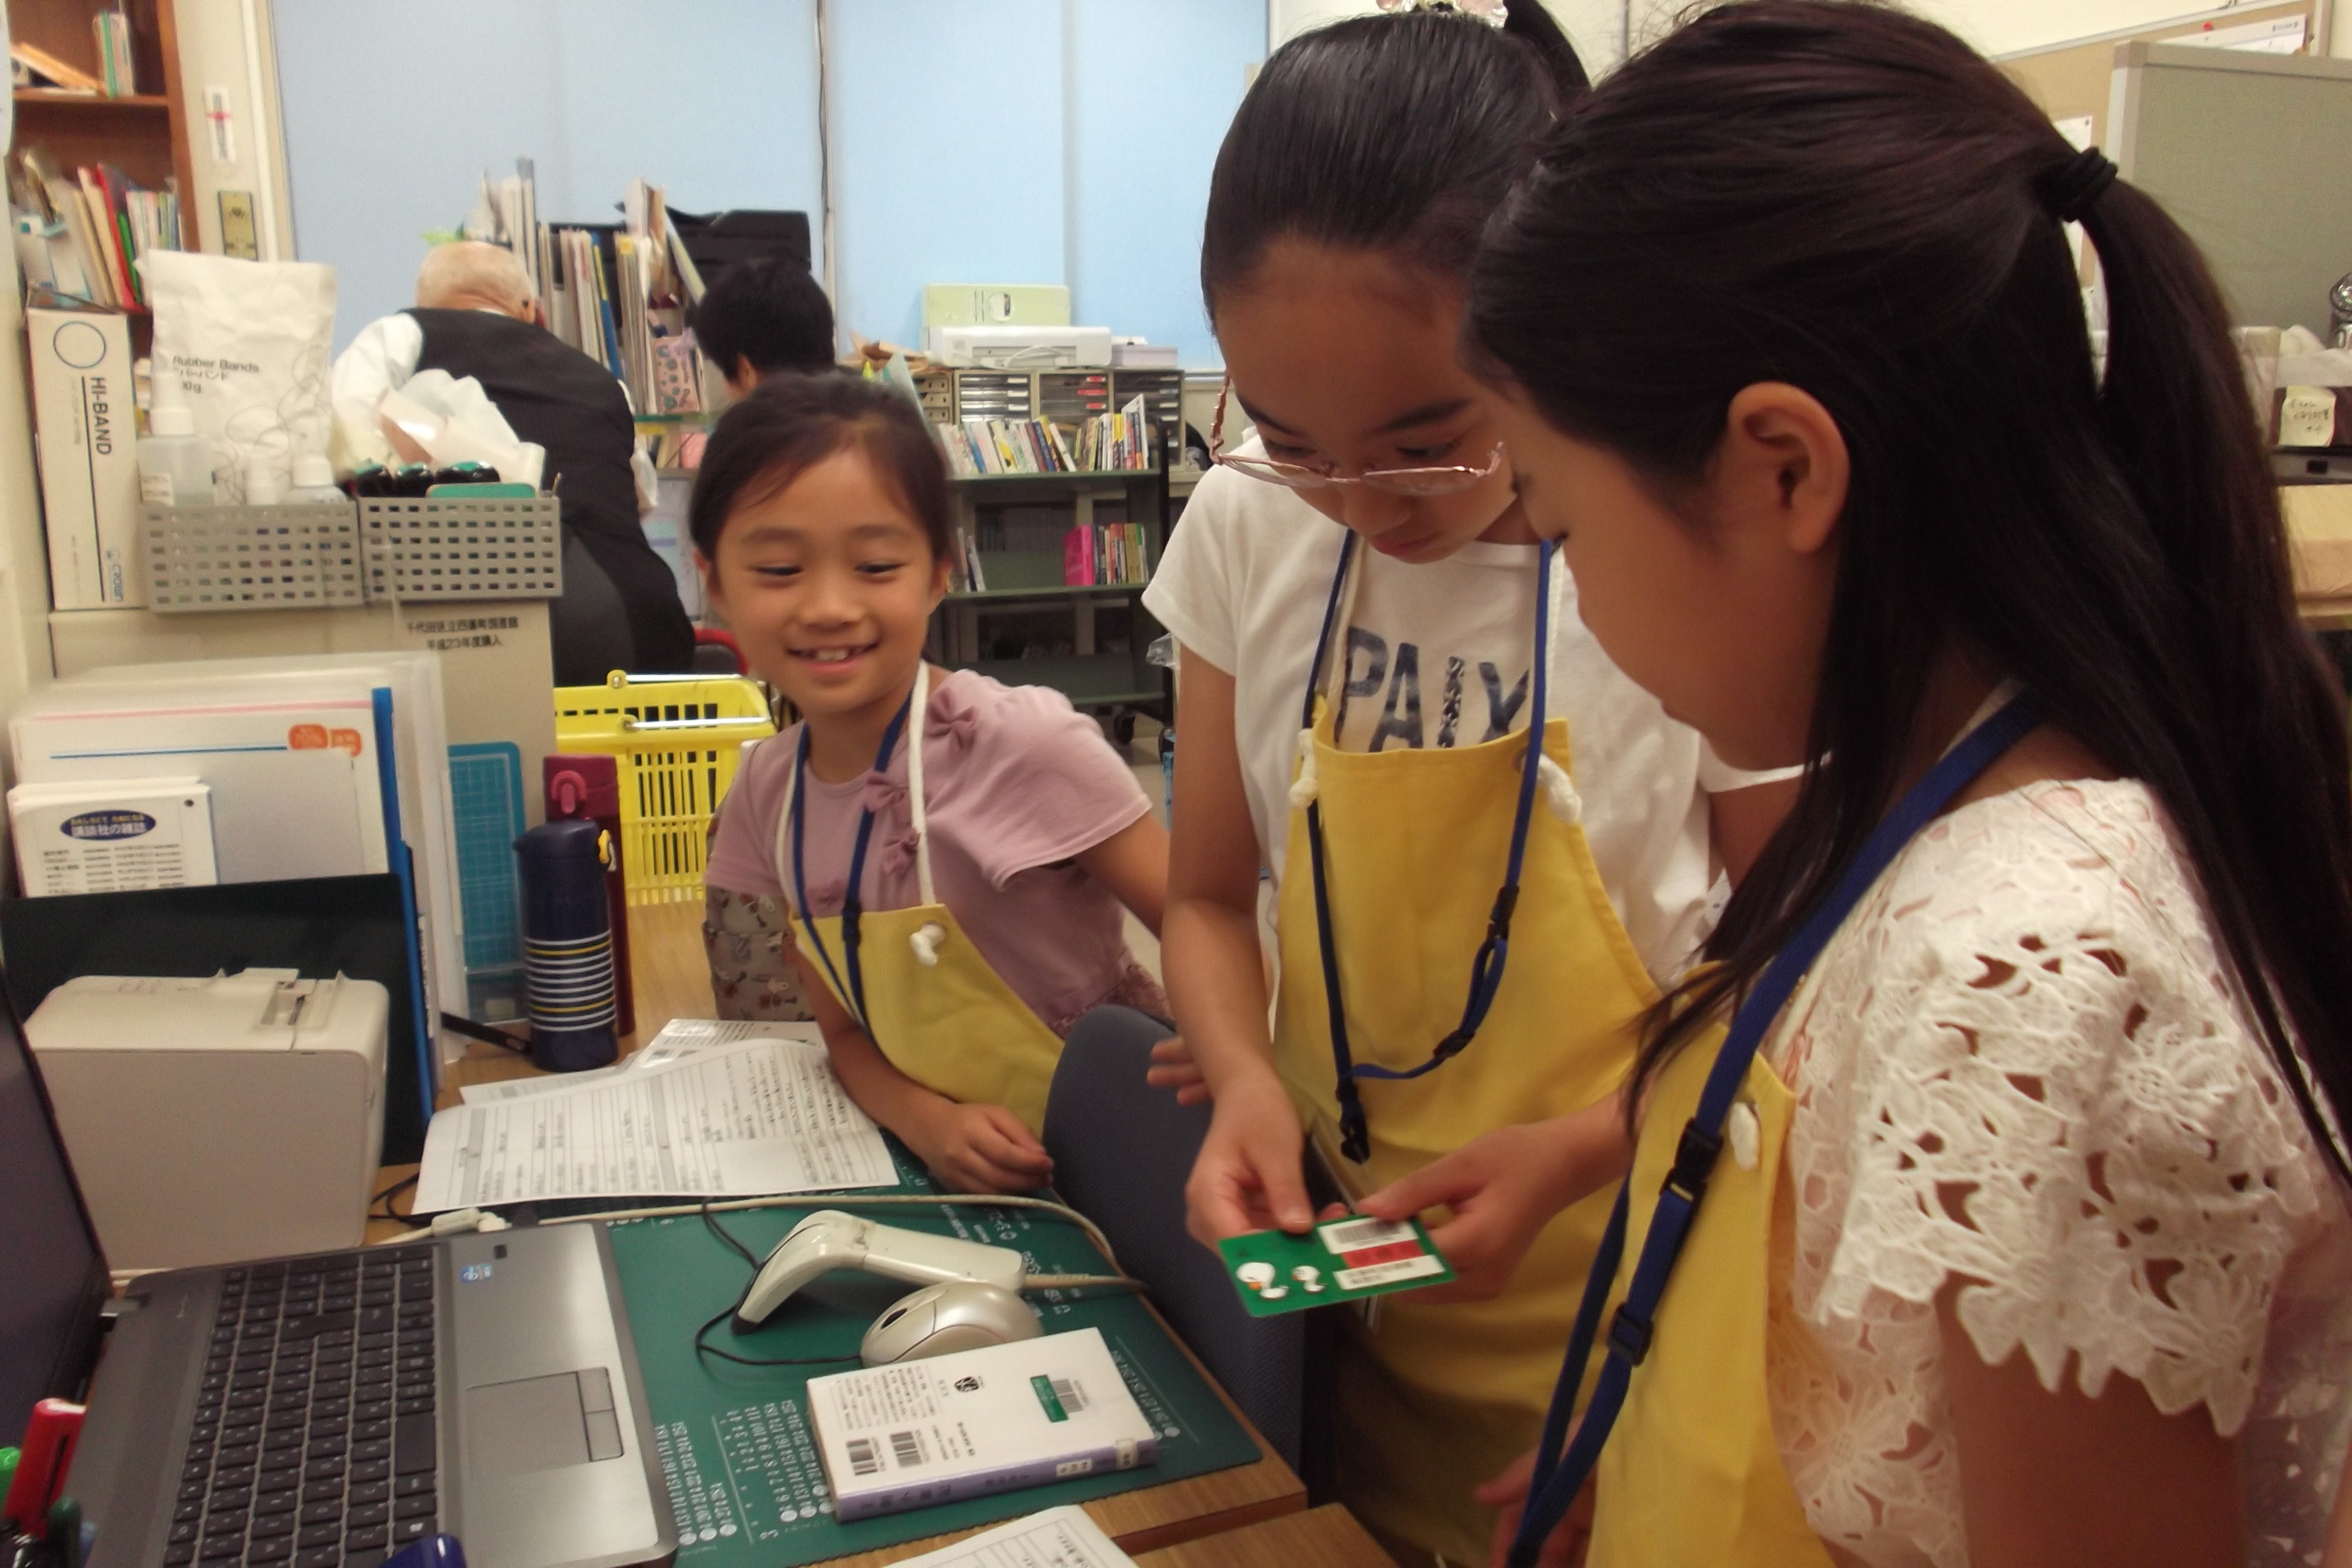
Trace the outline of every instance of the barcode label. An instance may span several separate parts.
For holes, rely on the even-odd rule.
[[[894,1461],[900,1468],[912,1468],[924,1464],[925,1458],[919,1434],[913,1429],[891,1434],[889,1439]]]
[[[1087,1403],[1082,1385],[1074,1378],[1051,1378],[1050,1382],[1054,1394],[1068,1413],[1075,1415],[1087,1408]]]
[[[1337,1270],[1332,1278],[1341,1289],[1352,1290],[1442,1273],[1444,1266],[1434,1255],[1423,1253],[1417,1257],[1376,1264],[1367,1267]]]
[[[1404,1242],[1417,1242],[1416,1235],[1409,1223],[1385,1220],[1368,1216],[1337,1222],[1318,1227],[1318,1233],[1327,1249],[1335,1255],[1344,1255],[1375,1247]]]
[[[850,1438],[845,1445],[855,1476],[862,1477],[878,1474],[884,1467],[872,1438]]]

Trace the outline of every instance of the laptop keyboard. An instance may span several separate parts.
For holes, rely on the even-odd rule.
[[[225,1279],[165,1555],[165,1568],[227,1568],[240,1563],[278,1568],[367,1568],[436,1529],[435,1248],[411,1247],[230,1268]]]

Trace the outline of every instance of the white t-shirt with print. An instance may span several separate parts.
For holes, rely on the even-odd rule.
[[[1263,858],[1277,884],[1284,867],[1302,700],[1345,531],[1290,490],[1219,468],[1199,481],[1144,599],[1191,655],[1234,677],[1236,744]],[[1747,779],[1714,762],[1696,731],[1674,721],[1607,658],[1577,615],[1574,580],[1556,563],[1548,711],[1567,721],[1585,832],[1607,893],[1653,977],[1668,982],[1687,967],[1713,919],[1718,874],[1710,848],[1706,787],[1734,787]],[[1442,562],[1410,565],[1362,550],[1350,628],[1341,745],[1352,750],[1479,743],[1527,726],[1538,547],[1474,542]]]

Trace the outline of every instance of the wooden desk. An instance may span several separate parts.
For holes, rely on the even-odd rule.
[[[2352,631],[2352,598],[2297,598],[2298,617],[2313,631]]]
[[[1260,1458],[1252,1464],[1108,1497],[1084,1505],[1098,1524],[1129,1554],[1150,1552],[1296,1513],[1305,1509],[1304,1486],[1226,1398],[1225,1403],[1258,1446]],[[702,907],[698,903],[633,908],[628,923],[637,1030],[621,1042],[624,1054],[649,1039],[673,1017],[710,1017],[714,1011],[701,938]],[[456,1104],[462,1086],[538,1075],[525,1058],[492,1046],[478,1043],[444,1072],[440,1106]],[[949,1535],[835,1560],[845,1568],[869,1568],[929,1551],[954,1538]],[[396,1222],[377,1219],[367,1227],[370,1243],[411,1234]],[[415,1165],[397,1165],[380,1171],[377,1192],[415,1173]],[[1298,1559],[1317,1564],[1385,1563],[1385,1556]]]
[[[1394,1561],[1343,1507],[1335,1504],[1286,1516],[1199,1541],[1148,1552],[1138,1558],[1138,1568],[1395,1568]]]

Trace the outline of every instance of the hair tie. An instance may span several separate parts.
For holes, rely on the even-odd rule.
[[[1507,26],[1507,8],[1503,0],[1377,0],[1382,12],[1393,14],[1402,11],[1448,11],[1461,13],[1497,27]]]
[[[2095,146],[2079,152],[2038,181],[2038,192],[2043,206],[2059,223],[2080,222],[2095,201],[2116,179],[2120,170]]]

